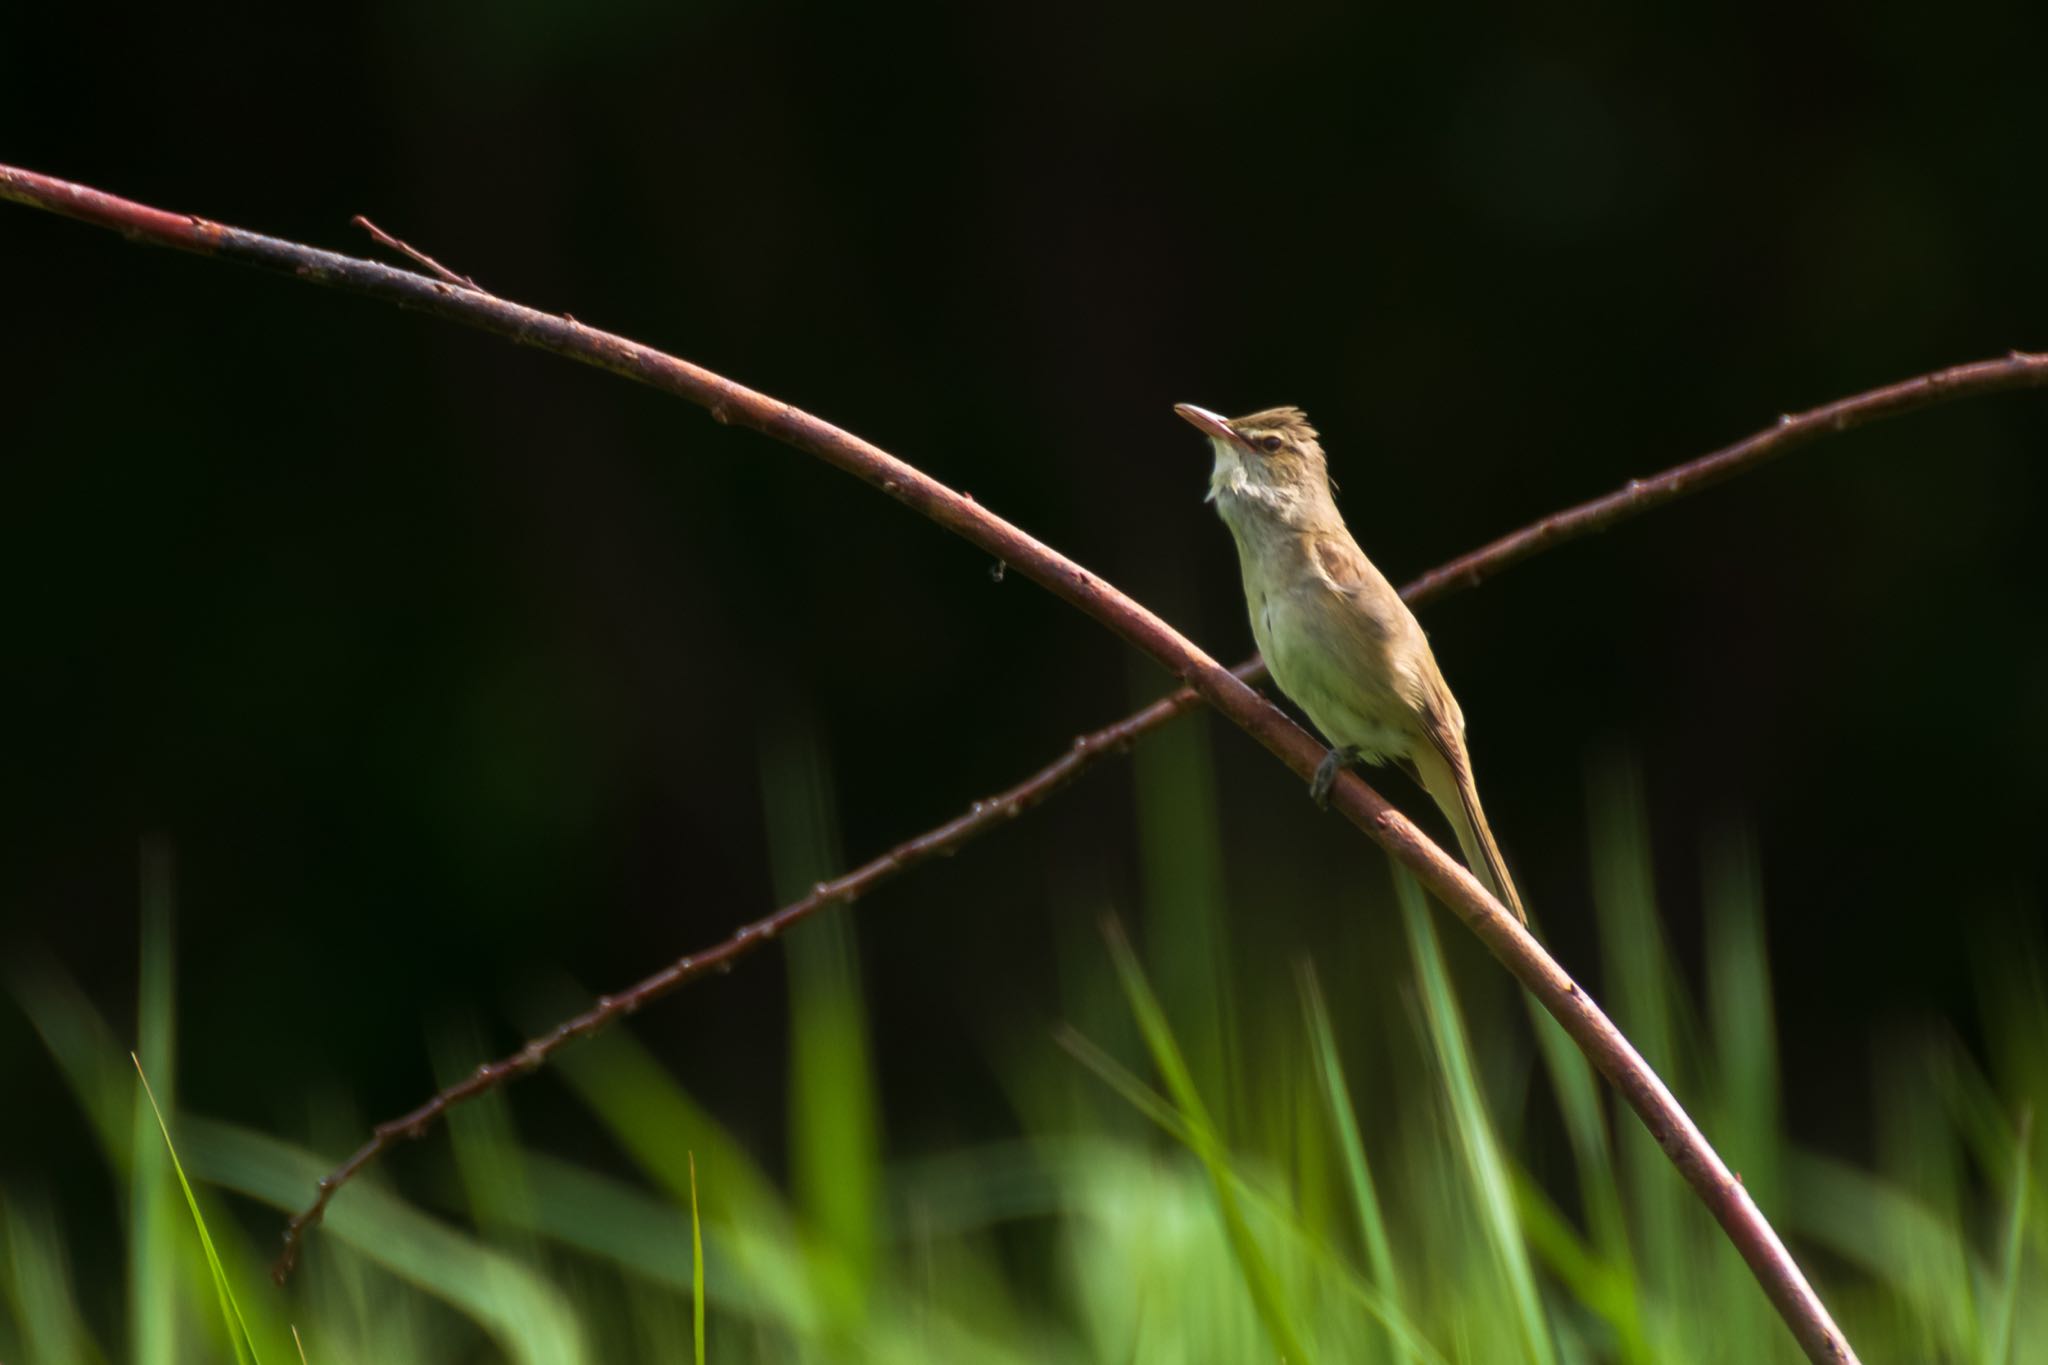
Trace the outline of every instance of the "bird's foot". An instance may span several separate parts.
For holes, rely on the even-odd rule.
[[[1329,793],[1338,775],[1342,770],[1359,762],[1363,756],[1361,751],[1356,745],[1346,745],[1329,751],[1319,765],[1310,783],[1310,796],[1319,809],[1327,810]]]

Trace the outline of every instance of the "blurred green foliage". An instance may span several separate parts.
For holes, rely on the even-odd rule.
[[[1783,1332],[1640,1130],[1462,934],[1431,940],[1353,836],[1305,817],[1290,777],[1189,721],[1008,832],[759,960],[456,1119],[345,1195],[285,1296],[263,1287],[260,1252],[323,1168],[418,1092],[551,1018],[450,997],[550,972],[611,984],[721,932],[794,884],[945,817],[1129,701],[1117,646],[967,548],[824,469],[656,396],[453,328],[11,210],[0,216],[8,434],[0,471],[1,964],[41,1038],[0,1009],[2,1361],[226,1359],[209,1278],[125,1052],[147,1067],[265,1360],[288,1359],[287,1318],[317,1361],[684,1359],[695,1307],[686,1215],[695,1153],[715,1359],[1259,1360],[1285,1335],[1317,1359],[1770,1359]],[[394,4],[286,10],[0,6],[0,115],[10,159],[164,205],[357,252],[360,210],[511,296],[676,349],[875,438],[1072,553],[1222,655],[1249,648],[1230,539],[1200,505],[1204,456],[1167,405],[1304,403],[1325,430],[1353,526],[1396,578],[1809,404],[1952,361],[2048,344],[2041,68],[2048,9],[1349,6],[1105,10],[1032,27],[1005,6]],[[1875,427],[1431,608],[1425,621],[1469,715],[1486,798],[1558,949],[1639,1041],[1795,1242],[1872,1361],[2039,1359],[2045,1286],[2030,1111],[2048,1088],[2038,842],[2048,735],[2039,543],[2048,403],[2016,396]],[[1598,771],[1590,854],[1560,771],[1609,736],[1641,754],[1654,783]],[[128,850],[150,829],[175,837],[189,892],[174,980],[167,859],[147,857],[138,959]],[[1092,930],[1105,912],[1128,922],[1144,987]],[[1711,833],[1696,876],[1690,839],[1735,810],[1756,838]],[[759,743],[789,692],[817,714]],[[811,730],[850,779],[836,813]]]
[[[315,1362],[507,1361],[694,1360],[693,1315],[703,1312],[709,1361],[1081,1362],[1753,1362],[1797,1359],[1744,1267],[1638,1127],[1540,1018],[1533,1050],[1497,973],[1461,991],[1419,889],[1401,877],[1394,899],[1409,951],[1396,1036],[1365,1040],[1324,992],[1347,964],[1306,968],[1273,1021],[1238,1018],[1222,1037],[1199,992],[1172,998],[1153,984],[1228,970],[1221,888],[1184,885],[1147,907],[1150,969],[1113,925],[1106,949],[1074,954],[1076,1007],[1054,1051],[1009,1076],[1019,1118],[1014,1138],[893,1160],[884,1139],[848,918],[811,924],[790,943],[789,1168],[783,1180],[623,1029],[570,1051],[554,1077],[639,1170],[631,1180],[566,1163],[524,1143],[502,1094],[457,1109],[446,1126],[453,1170],[424,1208],[395,1196],[375,1171],[338,1198],[297,1279],[281,1294],[263,1280],[263,1256],[229,1197],[281,1211],[303,1202],[328,1160],[294,1143],[177,1109],[168,870],[154,857],[144,883],[141,1020],[144,1058],[257,1358]],[[1736,842],[1709,858],[1710,951],[1698,993],[1674,972],[1649,890],[1647,833],[1627,771],[1610,769],[1592,784],[1601,938],[1611,959],[1614,1012],[1752,1184],[1866,1359],[2011,1365],[2048,1360],[2048,1222],[2028,1115],[2048,1089],[2041,962],[2006,962],[1984,982],[1999,1068],[1987,1076],[1939,1033],[1896,1051],[1880,1097],[1875,1165],[1866,1168],[1789,1142],[1781,1129],[1761,897],[1752,856]],[[128,1214],[129,1304],[75,1280],[64,1217],[31,1179],[0,1195],[0,1358],[48,1365],[222,1359],[230,1348],[199,1230],[169,1202],[177,1175],[113,1030],[55,964],[15,965],[12,992],[66,1078]],[[779,876],[796,885],[832,862],[831,780],[801,728],[762,751]],[[1213,818],[1193,769],[1140,785],[1162,829]],[[1565,1134],[1568,1160],[1545,1150],[1550,1127]],[[1201,934],[1181,937],[1178,913],[1204,917]],[[1200,960],[1168,965],[1184,941]]]

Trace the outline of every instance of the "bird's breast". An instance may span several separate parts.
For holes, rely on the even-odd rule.
[[[1407,754],[1413,742],[1413,717],[1392,685],[1382,640],[1348,618],[1357,611],[1349,599],[1316,582],[1288,592],[1266,591],[1253,606],[1254,634],[1276,682],[1335,746],[1354,745],[1372,761]]]

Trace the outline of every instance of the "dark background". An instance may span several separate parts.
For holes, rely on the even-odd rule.
[[[933,472],[1118,583],[1227,659],[1250,652],[1230,540],[1201,501],[1209,456],[1169,406],[1303,404],[1323,430],[1353,529],[1397,581],[1533,518],[1852,390],[2048,340],[2039,7],[1932,21],[1924,8],[1574,7],[1543,19],[1449,7],[1290,6],[1151,19],[1019,8],[388,4],[315,12],[12,9],[0,23],[0,157],[176,210],[362,254],[359,211],[506,295],[668,348],[836,421]],[[0,952],[50,954],[117,1020],[132,1020],[138,840],[166,837],[178,862],[182,1092],[193,1108],[298,1134],[320,1086],[383,1116],[430,1090],[429,1032],[457,1016],[507,1045],[532,982],[617,986],[774,904],[760,790],[764,739],[809,727],[830,756],[847,854],[862,858],[1008,783],[1165,683],[1103,630],[841,474],[668,398],[440,322],[0,208]],[[1979,960],[2037,925],[2048,682],[2035,544],[2048,397],[1975,401],[1838,439],[1427,608],[1423,617],[1467,713],[1487,806],[1563,961],[1599,982],[1588,900],[1588,762],[1618,752],[1639,764],[1674,946],[1696,961],[1702,838],[1747,828],[1761,860],[1794,1133],[1854,1155],[1875,1051],[1899,1022],[1936,1016],[1970,1037]],[[856,914],[894,1150],[1008,1127],[989,1039],[1039,1033],[1058,1012],[1059,946],[1137,898],[1131,770],[1119,761],[1020,823],[861,902]],[[1293,777],[1209,718],[1239,946],[1277,959],[1327,948],[1343,918],[1384,913],[1384,856],[1307,808]],[[784,973],[764,956],[642,1021],[664,1058],[768,1153],[779,1143]],[[54,1073],[19,1016],[0,1028],[9,1095],[62,1121],[7,1127],[9,1174],[94,1175]],[[1406,971],[1395,955],[1343,980],[1372,991]],[[557,1101],[543,1080],[520,1099],[537,1125]]]

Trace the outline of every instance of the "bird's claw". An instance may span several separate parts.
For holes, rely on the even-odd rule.
[[[1339,773],[1345,768],[1359,762],[1362,756],[1357,746],[1348,745],[1340,748],[1334,748],[1327,753],[1317,768],[1310,785],[1310,796],[1319,809],[1327,810],[1329,794]]]

